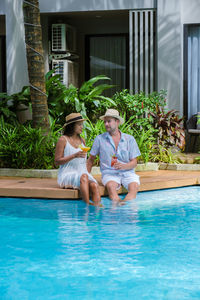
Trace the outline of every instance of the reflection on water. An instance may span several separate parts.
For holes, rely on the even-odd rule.
[[[68,201],[29,199],[0,199],[0,234],[1,238],[0,249],[0,290],[2,299],[56,299],[99,300],[103,298],[107,300],[123,300],[127,299],[142,300],[153,300],[167,299],[171,300],[188,299],[200,299],[199,289],[200,275],[200,253],[199,249],[200,239],[199,231],[200,223],[199,213],[200,209],[200,187],[193,187],[159,191],[138,193],[137,200],[128,202],[123,206],[113,206],[108,198],[103,198],[104,209],[86,205],[81,201]]]

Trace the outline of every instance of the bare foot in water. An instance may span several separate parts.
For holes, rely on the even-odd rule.
[[[113,201],[112,202],[112,206],[114,207],[121,206],[125,205],[125,202],[124,201],[120,199],[121,200]]]
[[[89,202],[89,205],[100,207],[104,207],[102,203]]]

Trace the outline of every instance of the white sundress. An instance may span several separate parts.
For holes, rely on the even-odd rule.
[[[80,179],[83,174],[87,174],[89,180],[94,182],[97,183],[97,182],[91,174],[87,171],[86,162],[87,158],[86,157],[84,158],[75,158],[66,163],[62,165],[60,165],[58,172],[58,176],[57,181],[60,187],[65,188],[69,188],[80,189]],[[73,147],[67,140],[64,150],[64,156],[68,156],[80,151],[80,150],[81,149]]]

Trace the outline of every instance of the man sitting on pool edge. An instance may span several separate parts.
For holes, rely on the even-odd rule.
[[[126,196],[123,201],[131,200],[136,198],[137,193],[140,183],[138,174],[136,176],[134,169],[137,165],[137,157],[140,156],[140,151],[134,137],[128,134],[123,133],[118,129],[119,125],[124,123],[124,119],[119,116],[119,112],[114,109],[108,109],[104,115],[99,118],[104,121],[106,132],[97,136],[94,141],[87,163],[88,171],[90,172],[95,159],[96,155],[100,155],[100,168],[102,175],[102,181],[103,185],[107,188],[110,199],[115,202],[118,203],[122,201],[117,192],[121,185],[122,185],[126,188],[128,192]]]

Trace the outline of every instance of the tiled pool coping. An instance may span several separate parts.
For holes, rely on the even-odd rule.
[[[48,170],[28,169],[18,169],[4,168],[0,168],[0,177],[3,176],[13,177],[40,178],[57,178],[57,169]],[[136,168],[136,172],[152,171],[165,170],[189,171],[200,171],[200,164],[177,164],[155,163],[148,163],[146,164],[138,164]],[[99,167],[93,167],[92,170],[92,175],[101,175]]]
[[[76,199],[80,197],[78,190],[68,189],[62,189],[58,187],[56,178],[38,178],[16,177],[0,176],[0,196],[7,197],[17,197],[34,198],[57,199]],[[200,185],[200,171],[185,171],[163,170],[156,171],[142,171],[137,173],[140,177],[141,183],[139,191],[146,191],[151,190],[171,188],[194,185]],[[102,196],[108,195],[106,189],[102,186],[101,181],[101,175],[94,175],[98,181],[100,185],[100,192]],[[118,193],[124,193],[127,191],[124,189],[120,189]]]

